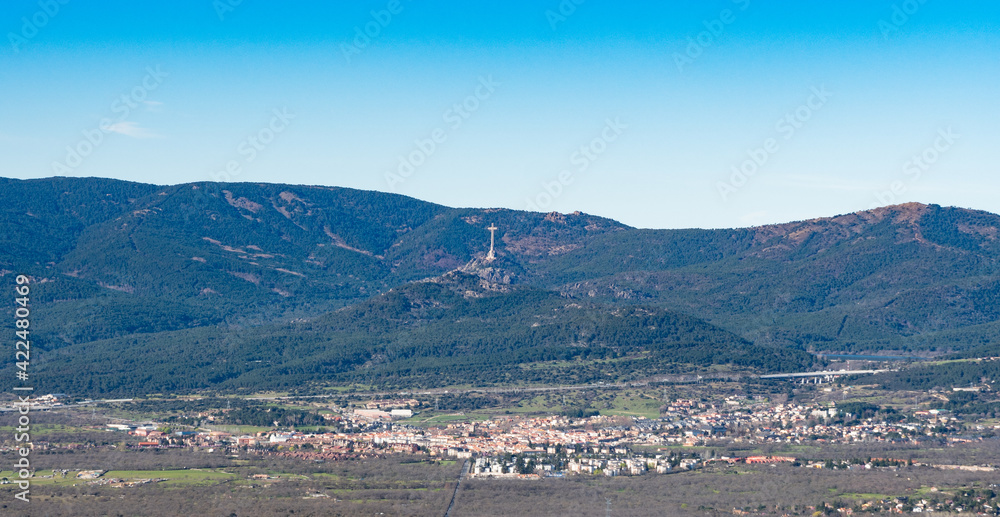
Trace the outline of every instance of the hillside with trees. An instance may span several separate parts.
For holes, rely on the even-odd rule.
[[[993,213],[912,203],[833,217],[752,228],[709,230],[642,230],[587,213],[547,214],[501,209],[452,208],[394,194],[331,187],[246,183],[158,186],[95,178],[51,178],[28,181],[0,179],[0,275],[31,275],[35,344],[40,363],[69,368],[104,357],[102,350],[116,350],[107,375],[133,368],[147,375],[176,379],[162,386],[246,386],[276,372],[252,374],[273,359],[260,357],[263,347],[282,349],[280,382],[309,380],[421,383],[470,375],[479,382],[545,381],[556,376],[554,368],[522,367],[499,374],[494,366],[570,362],[558,375],[573,379],[628,378],[644,368],[647,359],[669,344],[672,365],[722,364],[779,372],[804,363],[802,352],[892,352],[938,355],[994,350],[1000,337],[1000,281],[996,280],[1000,218]],[[496,285],[488,296],[471,299],[450,288],[426,298],[450,309],[409,311],[405,326],[391,318],[373,319],[399,302],[462,272]],[[212,343],[212,367],[193,368],[187,377],[175,369],[147,370],[145,363],[125,363],[124,358],[196,351],[198,343]],[[523,326],[558,305],[579,305],[589,320],[565,309],[551,325]],[[662,325],[692,333],[690,340],[638,333],[636,328]],[[491,223],[497,225],[498,268],[483,267]],[[96,391],[123,387],[102,380],[95,376],[65,386]],[[606,325],[585,348],[577,342],[585,320]],[[497,312],[497,319],[469,323],[483,306]],[[755,362],[747,359],[763,349],[770,355]],[[227,362],[217,349],[239,354]],[[613,331],[624,320],[632,331]],[[701,341],[707,327],[718,332]]]

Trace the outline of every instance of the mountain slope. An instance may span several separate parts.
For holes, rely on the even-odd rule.
[[[397,195],[327,187],[251,184],[199,184],[159,187],[106,180],[60,178],[28,181],[5,180],[0,216],[7,224],[4,234],[5,254],[0,256],[0,270],[30,274],[45,285],[35,300],[47,305],[39,311],[44,342],[54,347],[141,332],[172,330],[225,322],[244,325],[311,315],[365,299],[402,283],[444,273],[485,252],[487,219],[522,235],[517,245],[530,253],[548,253],[601,232],[626,228],[609,220],[585,216],[574,217],[574,225],[560,225],[550,232],[539,229],[554,225],[544,215],[511,211],[452,209]]]
[[[53,178],[27,181],[0,179],[0,219],[3,223],[0,275],[29,274],[34,278],[33,311],[37,348],[44,354],[64,346],[82,353],[88,343],[130,343],[156,349],[176,345],[176,332],[216,336],[232,344],[237,334],[251,335],[263,326],[309,321],[331,311],[368,305],[393,289],[460,270],[499,285],[492,293],[525,297],[527,292],[550,292],[605,310],[660,310],[704,320],[768,350],[959,352],[1000,342],[1000,283],[997,279],[1000,217],[986,212],[911,203],[828,218],[733,230],[640,230],[589,214],[543,214],[501,209],[451,208],[397,195],[340,188],[251,183],[156,186],[93,178]],[[496,263],[484,264],[490,224],[498,225]],[[466,332],[459,322],[442,318],[441,329]]]
[[[383,386],[422,387],[460,384],[575,383],[637,379],[654,374],[720,365],[774,372],[808,368],[814,358],[804,352],[756,345],[693,317],[651,307],[618,308],[567,299],[553,292],[529,287],[490,289],[480,276],[455,271],[428,282],[410,283],[371,299],[309,321],[286,325],[269,325],[236,331],[212,327],[130,336],[71,346],[47,353],[38,362],[37,378],[43,390],[127,395],[207,389],[239,390],[300,389],[353,382]],[[55,375],[59,372],[83,370],[88,375]]]
[[[696,314],[750,338],[824,350],[926,350],[937,346],[952,347],[957,344],[935,339],[938,333],[997,321],[998,284],[996,280],[1000,218],[994,214],[934,206],[908,204],[830,218],[739,230],[639,231],[602,237],[580,252],[565,255],[547,266],[560,290],[573,295],[654,303]]]

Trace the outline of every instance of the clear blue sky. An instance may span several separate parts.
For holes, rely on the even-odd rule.
[[[1000,211],[1000,3],[963,0],[841,1],[686,0],[658,2],[562,1],[393,1],[324,2],[243,0],[146,2],[58,0],[5,0],[0,7],[0,177],[33,178],[61,175],[109,177],[163,184],[211,180],[321,184],[394,192],[449,205],[585,212],[607,216],[638,227],[733,227],[847,213],[877,204],[914,201]]]

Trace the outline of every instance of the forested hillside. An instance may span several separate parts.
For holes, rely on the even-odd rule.
[[[52,392],[127,394],[150,392],[180,392],[210,388],[226,390],[302,389],[353,382],[388,387],[424,387],[459,384],[585,383],[639,379],[651,375],[719,365],[763,371],[786,371],[808,368],[815,359],[803,351],[759,346],[695,318],[652,307],[619,308],[569,299],[549,291],[524,286],[499,292],[483,289],[478,276],[456,272],[436,281],[408,284],[385,294],[307,322],[236,329],[209,327],[122,337],[66,347],[46,354],[40,363],[39,383]],[[57,372],[86,370],[86,375],[52,375]]]
[[[722,334],[676,341],[670,349],[675,364],[732,364],[766,370],[786,369],[771,358],[802,365],[801,351],[898,352],[942,354],[994,349],[1000,338],[1000,282],[997,278],[999,216],[990,213],[931,205],[909,204],[826,218],[753,228],[725,230],[640,230],[588,213],[546,214],[500,209],[451,208],[393,194],[330,187],[243,183],[157,186],[94,178],[54,178],[28,181],[0,179],[0,275],[29,274],[33,279],[33,325],[39,356],[68,368],[80,364],[73,357],[100,360],[99,350],[115,350],[124,361],[139,347],[148,357],[197,348],[194,343],[211,342],[265,364],[254,352],[280,328],[303,347],[282,363],[281,379],[363,379],[403,383],[472,375],[485,383],[505,380],[491,366],[596,358],[620,378],[639,368],[635,354],[655,354],[658,348],[629,349],[633,334],[603,341],[617,344],[605,350],[595,344],[573,347],[568,336],[581,329],[565,319],[563,327],[522,327],[552,303],[582,305],[588,314],[663,314],[709,324]],[[415,328],[400,329],[385,320],[365,331],[319,326],[337,320],[332,314],[355,314],[347,320],[369,321],[351,310],[371,311],[390,299],[458,269],[505,286],[480,300],[466,300]],[[197,369],[195,385],[248,386],[259,367],[233,366],[214,355],[215,373]],[[495,298],[511,311],[495,327],[456,315]],[[462,349],[440,345],[444,337],[462,334],[468,353],[442,364],[420,358]],[[491,224],[497,225],[498,268],[482,268]],[[773,355],[749,363],[741,351],[754,349]],[[95,375],[78,381],[98,389],[111,388]],[[597,370],[589,366],[577,378],[595,378]],[[708,347],[726,355],[704,359]],[[142,370],[152,378],[165,372]],[[413,363],[414,374],[401,372]]]

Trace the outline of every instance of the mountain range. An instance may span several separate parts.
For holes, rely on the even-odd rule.
[[[719,368],[784,371],[810,367],[816,360],[810,352],[869,352],[937,355],[993,347],[1000,330],[998,263],[1000,216],[988,212],[911,203],[838,216],[751,228],[666,230],[636,229],[607,218],[580,213],[538,213],[501,209],[452,208],[399,195],[330,187],[248,183],[202,183],[162,186],[94,178],[53,178],[37,180],[0,179],[0,275],[30,274],[37,377],[54,391],[89,393],[144,393],[175,390],[288,388],[350,382],[400,386],[450,383],[567,382],[636,378],[661,372]],[[491,225],[497,225],[496,260],[487,260]]]

